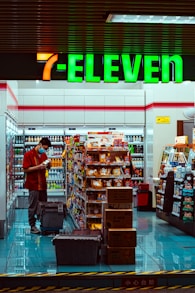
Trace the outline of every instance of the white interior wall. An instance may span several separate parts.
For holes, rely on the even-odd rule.
[[[6,91],[7,99],[7,105],[9,108],[9,112],[12,117],[17,121],[18,121],[18,85],[17,81],[12,80],[8,80],[10,81],[7,81],[7,86],[10,88]]]
[[[86,125],[84,126],[93,125],[117,125],[130,127],[130,125],[145,125],[146,147],[146,181],[151,183],[153,177],[157,176],[163,148],[166,144],[173,144],[177,131],[177,120],[185,120],[183,113],[185,107],[170,107],[168,103],[194,103],[194,82],[185,82],[181,84],[170,83],[166,84],[159,83],[157,84],[145,84],[141,82],[134,84],[127,84],[123,82],[115,84],[107,84],[103,83],[93,84],[86,83],[72,84],[62,81],[41,82],[37,83],[34,81],[19,81],[19,105],[24,106],[42,106],[46,107],[44,111],[40,110],[19,111],[19,123],[23,125],[37,124]],[[156,124],[156,116],[170,116],[170,124]],[[73,106],[74,110],[60,110],[51,111],[47,109],[47,106],[55,107],[62,106]],[[109,111],[103,108],[109,106],[124,107],[124,110]],[[98,111],[90,110],[89,106],[104,106]],[[155,103],[161,102],[167,104],[163,107],[155,107]]]
[[[146,145],[148,158],[153,158],[153,160],[150,159],[150,164],[153,164],[153,168],[148,168],[147,170],[149,178],[153,177],[157,177],[159,166],[161,162],[161,158],[163,147],[167,144],[174,144],[177,133],[177,120],[186,120],[183,113],[185,108],[182,104],[194,103],[195,82],[185,82],[181,84],[170,83],[166,84],[159,83],[159,84],[148,85],[144,84],[143,88],[147,94],[146,95],[146,104],[150,104],[153,102],[161,102],[169,104],[170,103],[176,103],[171,107],[164,106],[153,107],[146,112],[146,127],[148,135],[146,138],[147,146]],[[156,124],[156,116],[170,116],[170,124]],[[151,140],[153,143],[153,147],[151,147]],[[148,139],[149,134],[152,138]],[[178,104],[182,102],[181,106]]]
[[[138,85],[132,86],[127,86],[127,84],[121,83],[119,87],[115,85],[106,86],[103,84],[94,84],[87,87],[87,84],[77,84],[77,88],[69,88],[70,84],[61,81],[61,84],[58,83],[59,88],[57,88],[56,83],[41,82],[37,84],[33,81],[30,88],[30,84],[29,80],[25,89],[25,81],[19,91],[19,102],[20,106],[19,117],[19,124],[24,125],[68,125],[128,125],[126,124],[142,125],[145,123],[144,110],[145,101],[144,100],[144,91],[140,89]],[[55,86],[51,89],[51,83]],[[75,83],[72,87],[76,87]],[[137,109],[132,109],[132,106]]]
[[[2,81],[1,79],[0,84],[0,93],[1,97],[0,104],[0,113],[2,116],[6,112],[13,118],[17,121],[18,119],[18,88],[17,81]]]

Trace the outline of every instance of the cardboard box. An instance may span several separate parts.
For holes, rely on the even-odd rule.
[[[107,192],[107,202],[110,203],[132,203],[133,197],[133,191],[132,187],[107,187],[106,194]]]
[[[176,136],[175,140],[175,144],[188,144],[188,136]]]
[[[111,265],[112,264],[118,264],[116,265],[125,264],[135,264],[135,247],[111,247],[107,246],[107,264]]]
[[[136,247],[137,243],[136,234],[136,229],[134,228],[112,228],[108,229],[108,238],[107,243],[109,247]]]
[[[105,227],[108,228],[132,228],[132,222],[133,214],[132,209],[106,209],[105,212]]]

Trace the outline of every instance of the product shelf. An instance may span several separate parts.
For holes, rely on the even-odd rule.
[[[181,200],[182,198],[182,196],[179,196],[174,194],[173,197],[175,199]]]
[[[155,206],[161,210],[163,210],[163,206],[159,205],[157,205]]]
[[[188,167],[187,162],[188,155],[190,150],[189,145],[180,144],[182,145],[177,145],[167,147],[166,156],[167,160],[160,160],[167,163],[160,169],[160,175],[165,171],[163,176],[161,175],[158,185],[156,188],[156,198],[157,202],[156,209],[156,215],[170,224],[174,226],[188,234],[195,236],[195,210],[194,206],[195,198],[195,191],[194,187],[195,181],[194,172]],[[163,186],[164,195],[160,194],[160,189],[159,191],[158,186]],[[162,208],[160,207],[159,203],[162,199]],[[165,150],[162,155],[165,156]]]
[[[106,191],[109,186],[132,186],[135,194],[139,182],[143,182],[144,178],[143,174],[144,166],[144,155],[143,148],[144,146],[143,137],[136,141],[131,142],[134,146],[135,153],[133,154],[135,162],[135,167],[138,171],[137,176],[131,177],[132,159],[127,141],[123,140],[124,134],[103,133],[90,132],[85,141],[79,142],[79,135],[73,137],[71,138],[70,136],[67,154],[68,160],[67,158],[68,171],[70,175],[68,181],[69,188],[68,205],[66,206],[71,206],[71,212],[76,221],[82,225],[85,221],[85,228],[90,227],[90,219],[94,219],[96,224],[102,226],[103,222],[103,217],[97,217],[97,214],[92,213],[89,211],[90,205],[94,205],[94,209],[98,209],[101,215],[103,215],[103,209],[106,202]],[[76,199],[79,200],[79,195],[77,194],[77,190],[81,191],[84,197],[83,202],[85,205],[85,211],[77,209],[73,212],[71,203]]]
[[[87,202],[90,204],[103,204],[107,203],[107,201],[101,200],[88,200]]]
[[[107,161],[107,163],[93,162],[88,163],[87,161],[85,164],[87,166],[97,166],[108,167],[117,166],[115,165],[123,167],[124,166],[130,166],[130,162],[126,162],[124,161],[122,162],[112,162],[108,163]]]
[[[87,190],[85,191],[90,192],[105,192],[106,191],[106,187],[104,188],[93,188],[89,187],[85,189]]]
[[[52,195],[57,198],[59,196],[64,196],[64,200],[67,194],[66,189],[66,163],[63,159],[61,154],[66,147],[64,142],[63,135],[57,136],[51,136],[50,134],[49,138],[53,146],[48,150],[47,155],[50,160],[51,158],[51,167],[48,171],[46,180],[48,185],[47,188],[48,196]],[[17,136],[17,140],[21,143],[15,143],[14,146],[15,151],[14,152],[14,159],[15,165],[14,163],[15,170],[14,174],[15,180],[15,187],[18,196],[28,196],[28,190],[23,189],[24,179],[25,179],[23,171],[19,172],[17,171],[17,167],[22,169],[22,161],[24,152],[29,150],[37,145],[42,137],[47,136],[43,133],[41,136],[37,135],[27,135],[24,130],[22,134]],[[17,178],[17,176],[24,177],[22,178]],[[21,164],[18,164],[19,161]]]
[[[101,214],[87,214],[86,217],[89,218],[93,218],[102,219],[103,217],[103,215]]]
[[[112,175],[99,175],[95,176],[86,176],[86,179],[117,179],[115,178],[122,179],[129,179],[132,177],[129,175],[120,175],[116,176]]]
[[[133,158],[134,157],[144,157],[144,154],[142,153],[131,153],[131,157]]]
[[[172,216],[173,215],[177,217],[180,217],[180,214],[175,212],[172,212]]]

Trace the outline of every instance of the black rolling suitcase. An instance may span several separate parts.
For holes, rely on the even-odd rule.
[[[40,229],[42,234],[48,234],[55,233],[55,234],[59,233],[59,230],[63,228],[63,223],[66,216],[66,207],[65,203],[61,202],[39,202],[37,215],[40,221]]]

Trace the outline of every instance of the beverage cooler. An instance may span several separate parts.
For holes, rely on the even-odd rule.
[[[15,216],[15,204],[16,198],[15,200],[14,183],[14,138],[17,131],[17,122],[7,113],[3,113],[5,114],[0,115],[0,129],[1,133],[0,146],[0,166],[1,164],[0,173],[0,231],[0,238],[4,238],[12,224],[14,220]]]

